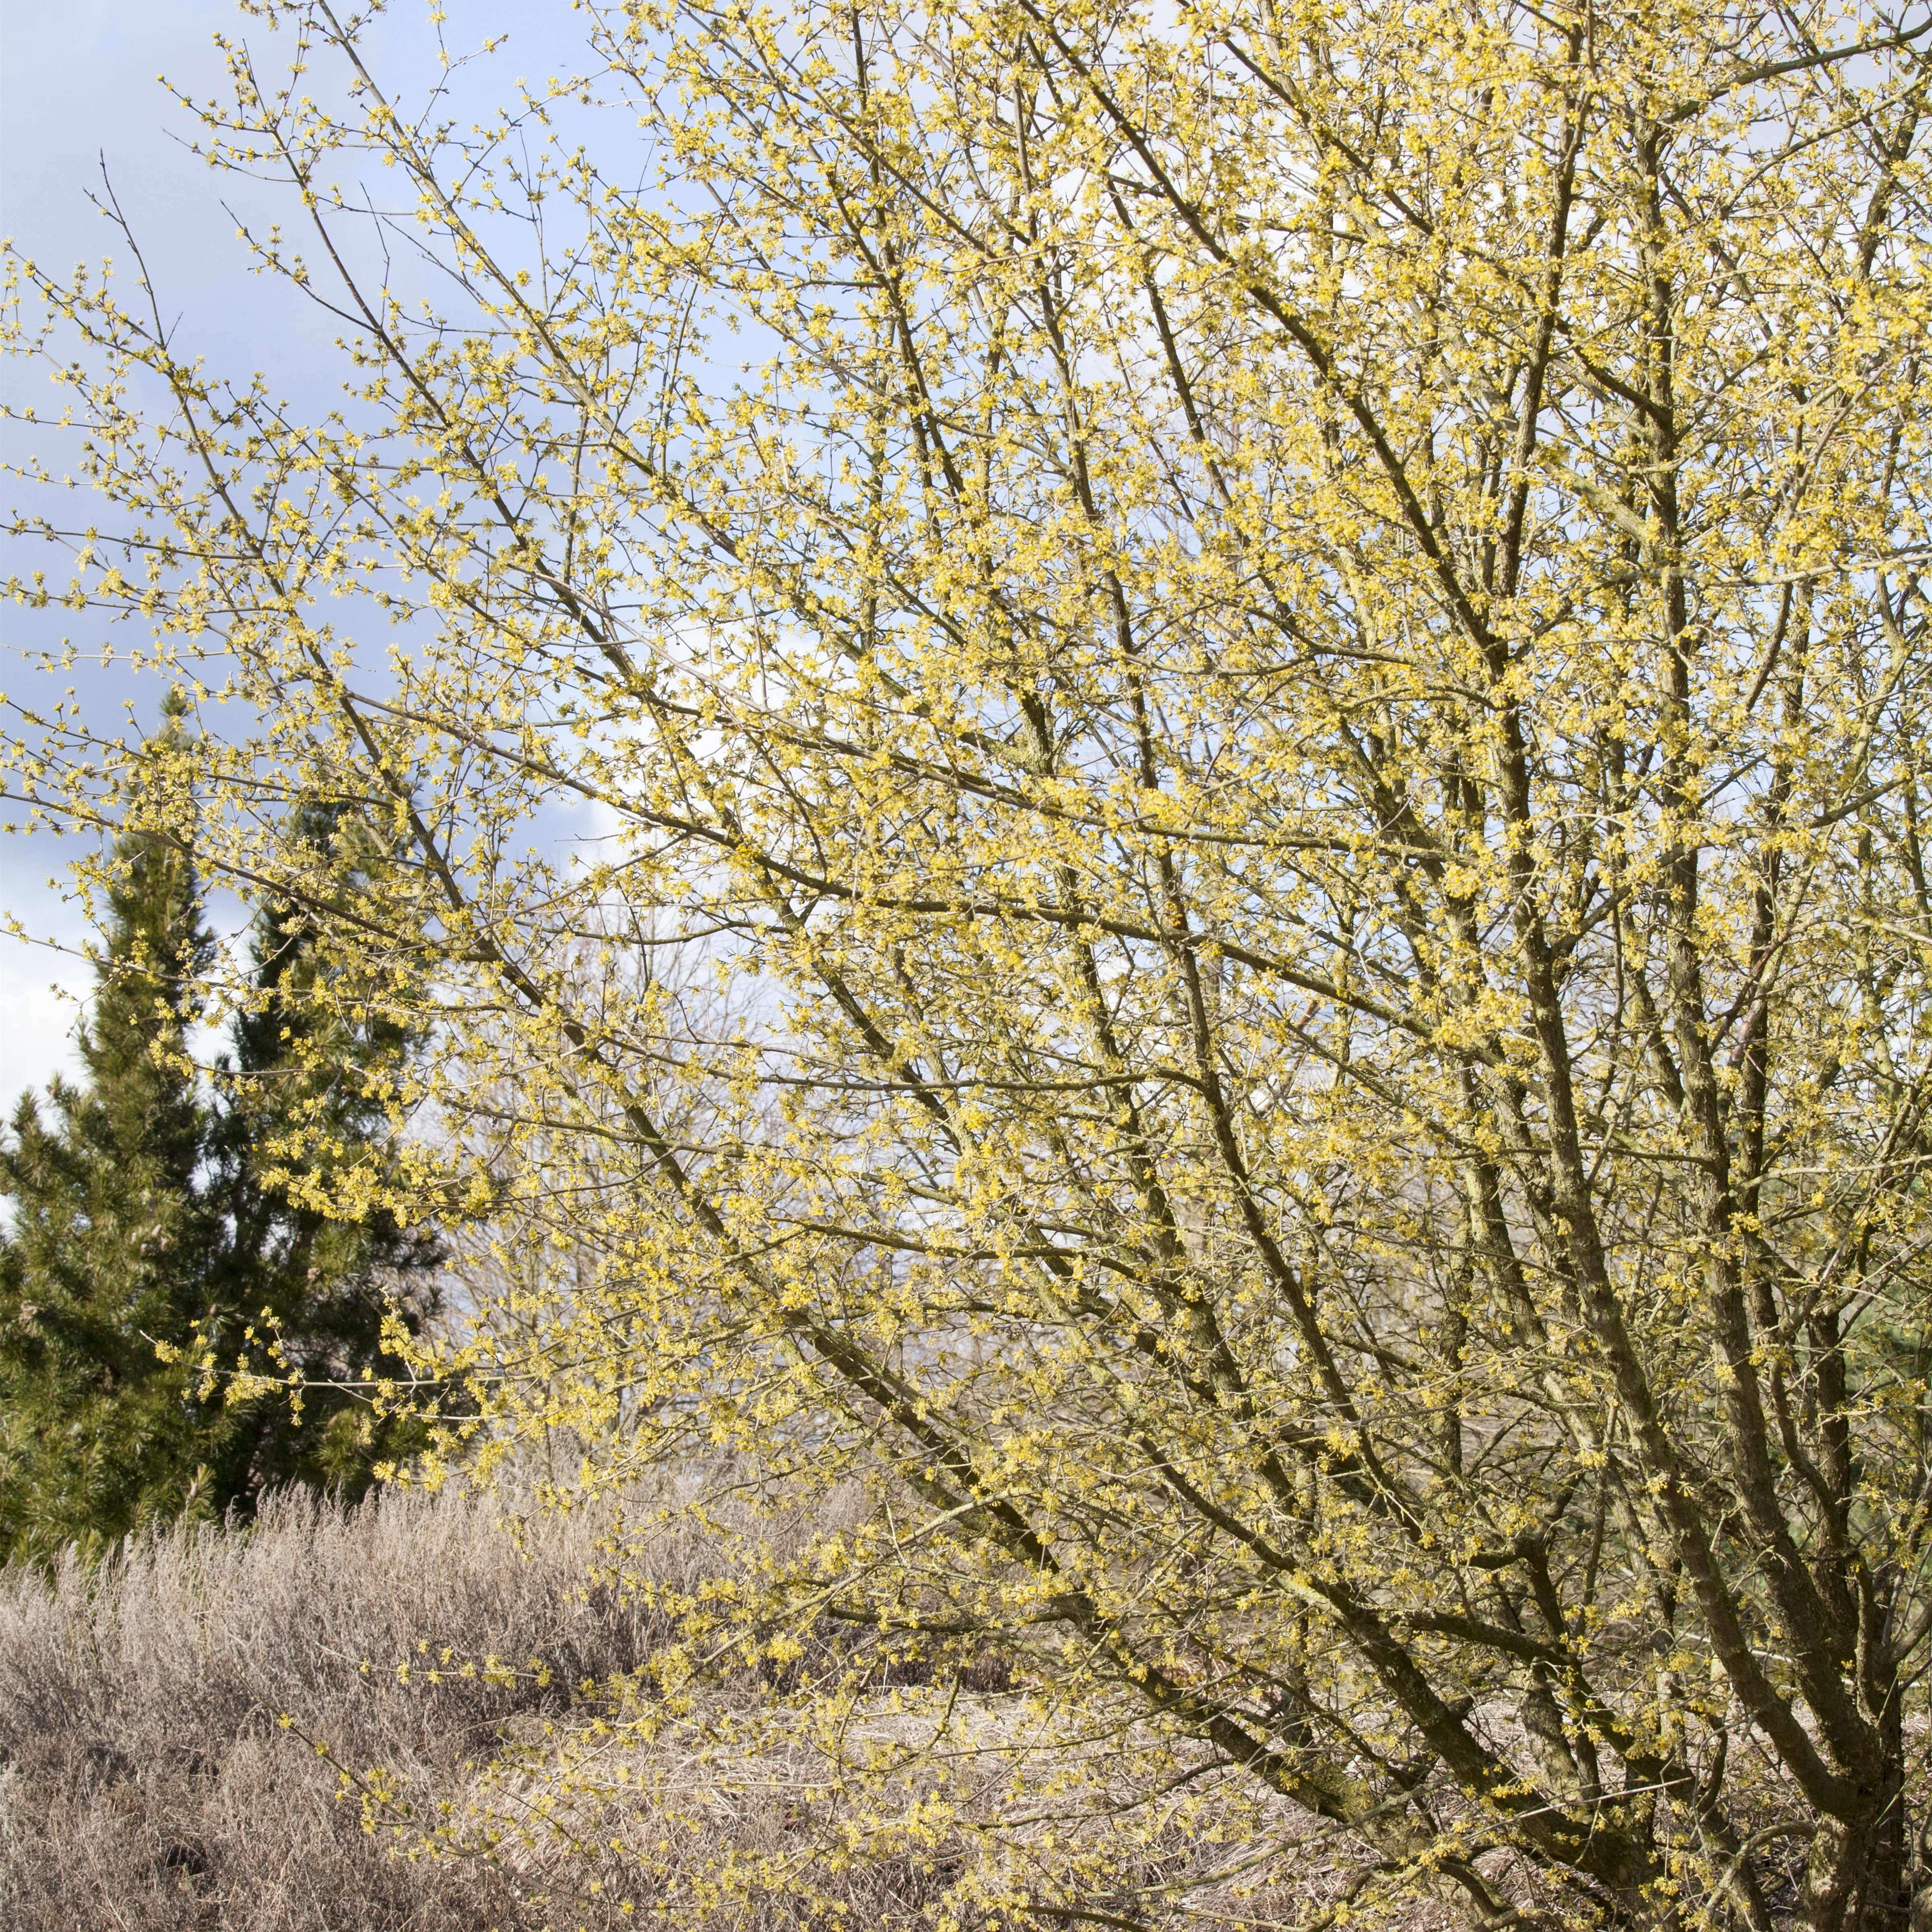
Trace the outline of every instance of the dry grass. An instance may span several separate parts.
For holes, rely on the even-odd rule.
[[[364,1832],[359,1803],[341,1801],[336,1765],[386,1767],[406,1785],[454,1789],[491,1755],[505,1726],[568,1714],[570,1683],[634,1668],[649,1649],[647,1622],[606,1592],[586,1589],[596,1526],[583,1516],[537,1518],[520,1549],[490,1503],[392,1493],[352,1512],[287,1499],[272,1504],[250,1532],[180,1530],[134,1544],[98,1571],[68,1562],[51,1576],[17,1568],[0,1579],[0,1918],[18,1928],[231,1927],[268,1932],[312,1928],[474,1928],[549,1924],[564,1900],[536,1895],[514,1871],[481,1862],[410,1862]],[[399,1682],[394,1666],[425,1643],[552,1666],[551,1681]]]
[[[249,1530],[178,1529],[130,1545],[102,1568],[0,1572],[0,1922],[25,1932],[224,1927],[261,1932],[474,1932],[705,1922],[720,1932],[813,1926],[932,1928],[980,1870],[1019,1859],[1034,1897],[1061,1894],[1081,1864],[1090,1907],[1136,1876],[1052,1825],[987,1832],[1014,1816],[1024,1700],[968,1670],[946,1694],[962,1743],[979,1738],[954,1781],[957,1822],[938,1834],[873,1832],[864,1855],[827,1864],[824,1846],[855,1844],[854,1805],[810,1746],[811,1707],[751,1671],[717,1678],[714,1701],[650,1741],[632,1728],[598,1742],[572,1686],[637,1671],[662,1635],[648,1612],[586,1581],[596,1569],[598,1519],[536,1513],[514,1536],[493,1501],[391,1492],[347,1513],[284,1498]],[[1142,1844],[1141,1879],[1223,1864],[1233,1850],[1175,1826]],[[716,1540],[684,1533],[655,1549],[658,1579],[688,1588],[729,1561]],[[1054,1751],[1067,1816],[1122,1776],[1113,1754]],[[1346,1877],[1332,1851],[1318,1871],[1291,1858],[1277,1922],[1303,1916]],[[509,1830],[487,1857],[478,1820],[530,1818],[530,1800],[560,1790],[566,1795],[538,1831]],[[884,1676],[850,1741],[910,1726]],[[445,1646],[454,1661],[500,1658],[514,1675],[430,1677]],[[967,1909],[956,1922],[993,1928],[1055,1923],[1055,1916]],[[470,1856],[423,1856],[430,1827],[447,1815]],[[693,1749],[693,1739],[722,1725],[744,1741],[737,1757]],[[586,1858],[564,1841],[607,1844],[617,1827],[626,1855]],[[370,1779],[408,1801],[367,1816]],[[794,1524],[801,1533],[850,1505],[832,1498]],[[1248,1822],[1296,1835],[1292,1807]],[[1235,1919],[1276,1919],[1266,1898],[1250,1900]],[[734,1892],[717,1874],[760,1871]],[[931,1790],[923,1770],[902,1796]]]

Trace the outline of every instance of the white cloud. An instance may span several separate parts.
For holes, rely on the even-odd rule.
[[[74,1040],[82,999],[91,988],[92,974],[87,962],[48,947],[0,935],[0,1105],[9,1114],[20,1092],[26,1088],[44,1088],[50,1076],[58,1072],[73,1077],[79,1068]]]

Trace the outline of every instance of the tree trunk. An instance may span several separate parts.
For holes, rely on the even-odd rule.
[[[1895,1686],[1886,1702],[1878,1729],[1880,1748],[1876,1771],[1865,1793],[1868,1801],[1851,1820],[1824,1819],[1811,1846],[1796,1922],[1803,1932],[1910,1932],[1912,1918],[1901,1702]]]

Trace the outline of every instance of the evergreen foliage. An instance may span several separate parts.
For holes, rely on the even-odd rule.
[[[409,1453],[415,1426],[400,1415],[376,1419],[368,1403],[339,1384],[382,1372],[384,1322],[393,1304],[412,1335],[434,1311],[437,1241],[376,1206],[355,1222],[329,1216],[318,1205],[358,1162],[380,1166],[386,1120],[380,1096],[383,1074],[406,1056],[412,1042],[403,1027],[366,1010],[338,1010],[319,988],[328,976],[309,920],[286,899],[266,905],[256,922],[252,965],[256,1003],[236,1016],[233,1058],[217,1068],[218,1109],[211,1122],[208,1192],[220,1214],[224,1235],[212,1258],[209,1311],[201,1340],[224,1364],[247,1355],[274,1324],[279,1367],[303,1388],[298,1404],[278,1390],[234,1404],[221,1486],[238,1497],[296,1480],[361,1496],[379,1463]],[[290,832],[326,861],[345,829],[339,808],[314,804],[298,810]]]
[[[264,1490],[297,1481],[360,1496],[381,1460],[408,1452],[405,1424],[373,1421],[368,1402],[342,1385],[382,1372],[384,1319],[393,1298],[412,1332],[433,1308],[436,1243],[380,1213],[356,1225],[301,1203],[302,1185],[358,1160],[380,1160],[382,1111],[368,1096],[368,1076],[407,1049],[400,1030],[379,1023],[330,1021],[314,1001],[295,1017],[286,995],[313,986],[319,969],[308,928],[286,902],[272,902],[258,917],[252,950],[255,999],[236,1022],[233,1048],[205,1096],[187,1050],[197,981],[212,956],[191,856],[179,843],[140,830],[118,842],[92,1010],[80,1034],[82,1082],[52,1081],[45,1108],[24,1094],[0,1148],[0,1190],[12,1207],[12,1226],[0,1240],[0,1552],[44,1556],[71,1541],[93,1545],[185,1514],[250,1513]],[[298,820],[297,835],[326,838],[332,816],[316,810]],[[227,1372],[244,1361],[280,1385]]]
[[[214,1504],[204,1459],[208,1426],[190,1399],[188,1370],[158,1359],[154,1342],[185,1343],[204,1297],[208,1258],[218,1240],[212,1205],[198,1183],[207,1122],[184,1044],[192,1011],[183,993],[210,952],[190,860],[178,847],[143,833],[121,842],[92,1012],[80,1032],[82,1084],[52,1081],[44,1114],[31,1094],[21,1097],[0,1154],[0,1187],[12,1207],[13,1227],[0,1246],[0,1538],[8,1552],[50,1550],[70,1540],[118,1536],[146,1520]]]

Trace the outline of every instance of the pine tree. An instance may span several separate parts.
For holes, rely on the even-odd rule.
[[[412,1042],[404,1029],[376,1016],[332,1010],[311,922],[294,904],[278,898],[261,910],[252,940],[256,1003],[236,1017],[233,1056],[217,1070],[220,1111],[212,1138],[211,1191],[223,1214],[226,1235],[213,1273],[213,1303],[204,1338],[220,1360],[244,1358],[272,1332],[278,1337],[278,1365],[304,1387],[298,1407],[280,1394],[239,1404],[220,1484],[237,1498],[295,1480],[360,1496],[379,1462],[406,1454],[414,1441],[406,1421],[376,1419],[352,1385],[384,1372],[383,1324],[392,1308],[413,1333],[435,1312],[438,1243],[377,1209],[353,1222],[328,1216],[312,1203],[357,1164],[380,1166],[386,1119],[378,1094],[382,1078],[406,1057]],[[326,864],[340,862],[350,826],[338,808],[314,804],[295,814],[290,835]]]
[[[217,1228],[197,1180],[208,1123],[186,1051],[194,982],[211,954],[190,856],[156,834],[136,832],[118,842],[108,898],[106,945],[97,957],[97,992],[78,1040],[83,1083],[50,1082],[46,1117],[30,1094],[22,1097],[0,1149],[0,1188],[13,1205],[13,1228],[0,1244],[0,1550],[47,1551],[71,1540],[121,1535],[143,1520],[214,1504],[206,1457],[209,1430],[194,1401],[188,1369],[159,1359],[154,1343],[185,1344],[201,1306]]]
[[[329,1012],[310,927],[290,902],[272,902],[257,918],[253,947],[254,999],[236,1020],[232,1048],[205,1095],[187,1052],[195,984],[212,957],[190,854],[157,835],[137,830],[117,842],[95,998],[80,1038],[82,1083],[50,1082],[46,1112],[24,1095],[0,1148],[0,1191],[12,1204],[12,1228],[0,1240],[0,1555],[44,1557],[68,1543],[98,1544],[185,1512],[250,1514],[262,1490],[297,1481],[359,1496],[381,1460],[407,1454],[413,1444],[406,1422],[376,1420],[356,1385],[384,1372],[383,1323],[392,1306],[414,1330],[434,1311],[436,1243],[376,1212],[355,1223],[330,1218],[308,1197],[358,1162],[380,1165],[385,1119],[375,1087],[410,1044],[394,1026]],[[337,818],[322,808],[297,815],[296,836],[326,844]],[[300,1384],[265,1391],[232,1372],[243,1363]],[[181,730],[172,710],[163,738]]]

